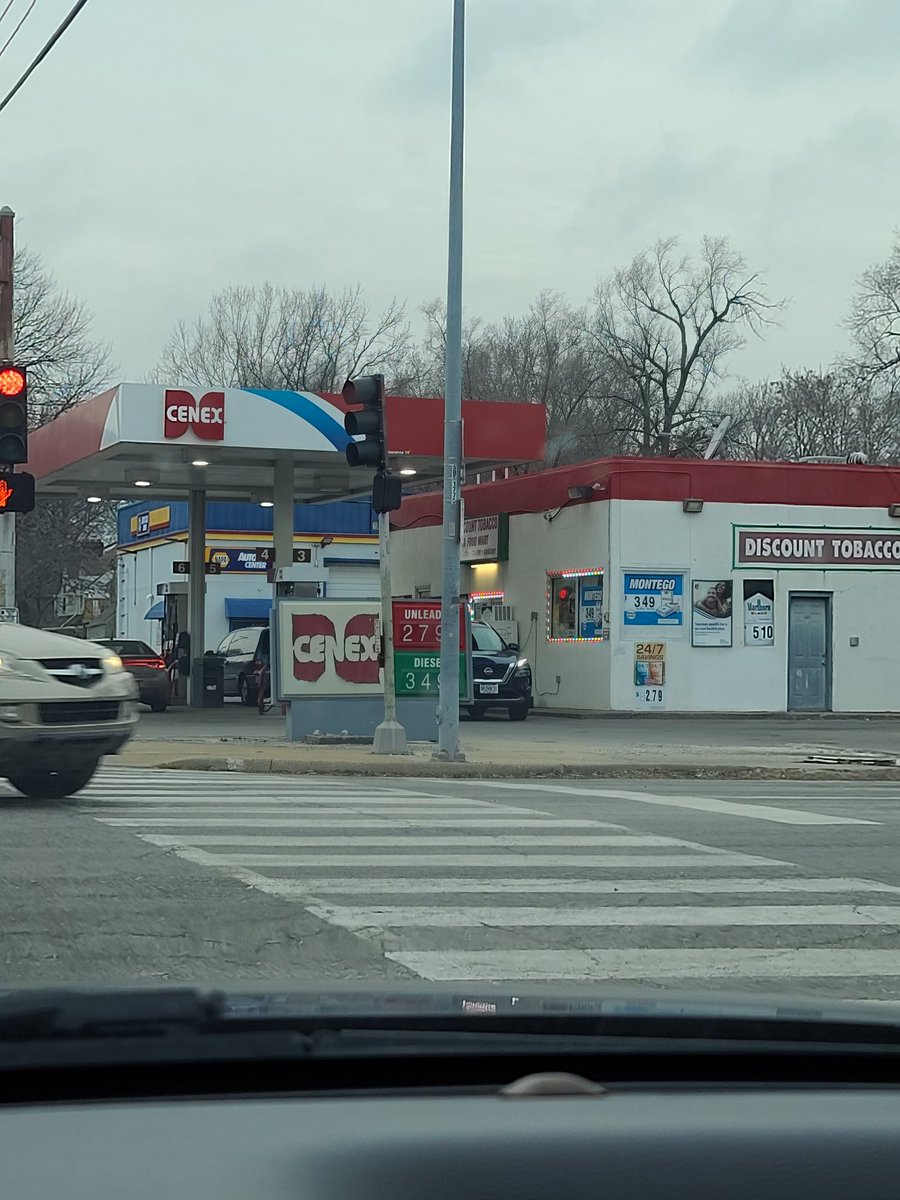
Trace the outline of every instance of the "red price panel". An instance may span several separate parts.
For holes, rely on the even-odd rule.
[[[394,600],[393,605],[393,641],[396,650],[440,650],[441,605],[438,601],[412,601]],[[464,634],[465,618],[463,607],[460,604],[460,617],[461,645]]]

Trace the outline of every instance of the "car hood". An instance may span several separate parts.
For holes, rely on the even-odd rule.
[[[5,652],[22,659],[69,658],[105,658],[110,656],[111,650],[96,643],[22,625],[2,623],[0,627],[0,655]]]

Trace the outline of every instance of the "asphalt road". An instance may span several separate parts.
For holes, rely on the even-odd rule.
[[[0,957],[6,982],[192,981],[201,984],[345,980],[528,981],[785,993],[878,1000],[900,999],[900,787],[896,784],[701,782],[468,782],[224,775],[109,767],[77,798],[53,804],[29,803],[0,783]]]

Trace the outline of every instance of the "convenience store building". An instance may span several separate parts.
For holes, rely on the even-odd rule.
[[[535,670],[535,706],[591,711],[772,712],[900,712],[900,470],[870,466],[623,458],[609,458],[464,488],[463,591],[475,616],[483,615],[520,646]],[[409,496],[395,517],[396,536],[392,553],[395,595],[440,595],[440,494]]]

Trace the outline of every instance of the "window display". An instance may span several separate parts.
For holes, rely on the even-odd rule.
[[[603,571],[598,568],[585,568],[566,571],[548,572],[547,606],[547,639],[552,642],[573,641],[587,641],[594,642],[603,640]]]

